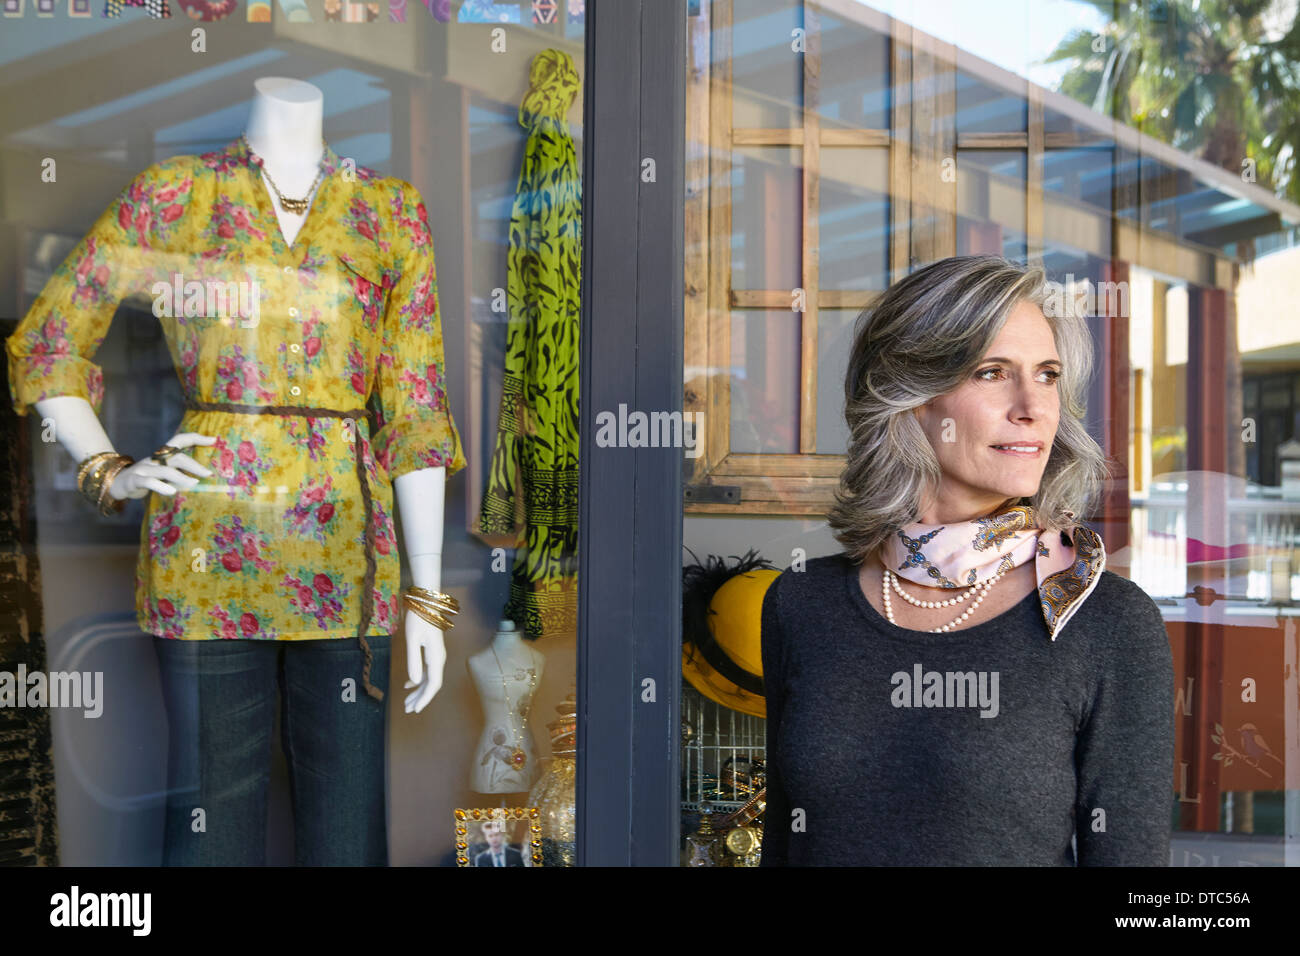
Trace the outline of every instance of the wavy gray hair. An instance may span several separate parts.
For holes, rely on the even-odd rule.
[[[948,257],[898,280],[858,317],[845,383],[845,414],[850,434],[848,456],[827,522],[854,563],[865,561],[896,529],[916,521],[924,494],[938,489],[942,471],[929,441],[911,410],[962,385],[980,364],[1016,303],[1026,300],[1043,310],[1051,292],[1043,269],[1024,267],[996,255]],[[1045,530],[1068,528],[1087,515],[1109,473],[1104,453],[1083,426],[1084,391],[1093,371],[1092,339],[1080,314],[1064,308],[1064,315],[1047,315],[1062,364],[1059,388],[1061,411],[1056,437],[1036,496],[1008,502],[1034,506]]]

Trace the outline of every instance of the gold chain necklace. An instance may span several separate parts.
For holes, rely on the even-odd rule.
[[[265,166],[264,160],[253,151],[244,134],[241,134],[241,140],[250,154],[258,158],[261,170],[275,194],[281,206],[285,211],[296,214],[302,214],[307,212],[312,194],[322,177],[324,172],[322,163],[315,178],[307,191],[306,198],[298,199],[292,199],[284,197],[274,182]],[[324,138],[322,138],[322,146],[326,145]]]
[[[527,756],[521,745],[523,740],[521,731],[515,726],[514,711],[510,701],[506,680],[506,676],[494,646],[490,645],[495,660],[502,679],[503,691],[506,701],[507,711],[510,716],[510,726],[515,735],[515,746],[511,752],[509,764],[516,770],[522,770],[526,763]],[[536,679],[535,669],[530,668],[525,671],[521,668],[516,668],[517,679],[523,679],[522,675],[526,673],[529,683],[529,690],[530,694]],[[527,714],[523,713],[523,729],[527,729]]]

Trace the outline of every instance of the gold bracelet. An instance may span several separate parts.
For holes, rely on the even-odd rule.
[[[119,455],[108,467],[103,474],[98,503],[100,513],[106,516],[123,511],[125,504],[125,499],[116,499],[110,494],[111,485],[118,474],[126,468],[134,464],[134,460],[127,456]]]
[[[457,611],[459,610],[459,605],[457,600],[451,595],[447,593],[434,591],[418,586],[412,585],[406,589],[406,593],[430,602],[443,602]]]
[[[103,452],[90,456],[80,464],[77,474],[77,486],[79,491],[93,501],[90,490],[93,476],[100,471],[116,456],[116,452]]]
[[[107,460],[92,470],[88,480],[88,488],[92,503],[99,509],[101,505],[107,474],[116,462],[116,457]]]
[[[435,607],[412,600],[409,596],[403,595],[403,607],[420,615],[431,623],[440,622],[445,622],[446,627],[452,626],[451,620]],[[438,627],[445,626],[441,623],[438,623]]]
[[[446,618],[434,611],[420,606],[408,601],[405,602],[405,607],[420,618],[433,626],[445,631],[451,629],[454,625]]]
[[[79,490],[94,506],[99,507],[103,478],[108,468],[120,457],[115,453],[106,453],[98,456],[96,461],[90,463],[82,475],[79,484]]]
[[[446,621],[448,627],[452,626],[451,620],[452,616],[446,613],[444,609],[405,596],[403,599],[403,606],[415,612],[421,613],[442,621]]]
[[[92,501],[97,504],[100,498],[106,475],[123,456],[115,455],[101,462],[91,469],[87,479],[87,486],[89,493],[93,496]]]
[[[79,465],[76,476],[76,485],[84,494],[84,483],[88,474],[91,470],[116,454],[113,450],[88,455]]]
[[[100,498],[100,492],[102,485],[102,475],[114,459],[105,459],[90,470],[82,488],[82,493],[98,511]]]
[[[441,592],[436,592],[416,586],[410,586],[404,593],[404,599],[419,601],[426,605],[453,615],[459,613],[460,608],[456,599],[449,594]]]
[[[409,606],[419,606],[433,613],[440,613],[450,617],[454,616],[460,612],[439,602],[432,602],[410,594],[404,594],[403,599],[404,603]]]
[[[128,456],[120,456],[111,462],[103,472],[100,480],[99,495],[97,505],[100,513],[106,516],[122,511],[125,505],[125,499],[116,499],[111,494],[111,487],[118,474],[134,462]]]
[[[94,463],[83,473],[79,473],[78,490],[93,504],[97,504],[98,498],[96,483],[99,474],[110,459],[104,458]]]

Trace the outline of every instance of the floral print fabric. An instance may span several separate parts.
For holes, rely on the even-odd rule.
[[[214,473],[189,492],[149,496],[137,570],[136,614],[146,632],[171,638],[292,640],[357,637],[361,618],[367,520],[356,456],[360,454],[372,500],[370,524],[375,568],[369,635],[390,634],[397,618],[401,574],[394,541],[391,479],[411,471],[443,465],[449,477],[466,466],[461,441],[448,407],[433,247],[424,204],[414,186],[361,167],[351,168],[326,146],[322,180],[302,229],[291,245],[285,243],[256,157],[241,140],[209,154],[172,157],[139,173],[54,274],[7,344],[14,406],[21,415],[34,402],[63,394],[86,398],[98,413],[103,395],[102,372],[92,361],[121,299],[137,294],[153,300],[188,403],[359,411],[355,418],[188,410],[176,430],[217,436],[216,445],[189,449],[191,456]],[[120,449],[140,459],[154,449],[129,448],[129,436],[118,436]]]

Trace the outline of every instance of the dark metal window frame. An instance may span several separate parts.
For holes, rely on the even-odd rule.
[[[584,185],[580,397],[580,483],[577,780],[578,865],[676,865],[679,835],[680,611],[682,514],[682,449],[598,447],[595,442],[597,413],[619,409],[669,412],[682,410],[683,340],[683,246],[687,0],[587,0],[583,181]],[[647,160],[654,160],[653,181],[646,174]]]

